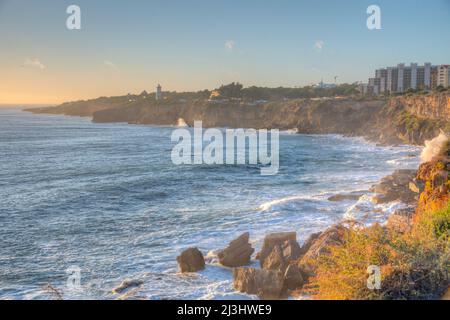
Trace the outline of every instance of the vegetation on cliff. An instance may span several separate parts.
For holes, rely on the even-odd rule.
[[[439,298],[449,286],[450,255],[450,147],[448,141],[442,152],[431,161],[421,165],[416,178],[425,182],[425,189],[422,193],[413,220],[411,228],[404,233],[376,224],[367,228],[348,228],[342,244],[329,246],[328,250],[329,254],[322,255],[313,262],[315,266],[315,275],[311,278],[307,291],[318,299],[432,299]],[[368,289],[367,282],[368,277],[367,268],[372,265],[379,266],[381,271],[381,288],[377,290]]]

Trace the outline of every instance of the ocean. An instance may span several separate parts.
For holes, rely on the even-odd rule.
[[[335,223],[348,218],[360,219],[366,223],[377,221],[384,222],[389,214],[402,204],[373,205],[367,190],[381,178],[398,169],[418,167],[420,148],[411,146],[381,147],[358,138],[349,138],[336,135],[301,135],[283,132],[280,137],[280,172],[274,176],[261,176],[257,165],[173,165],[170,158],[172,147],[171,134],[175,127],[166,127],[120,124],[94,124],[90,119],[57,115],[35,115],[16,109],[0,109],[0,271],[0,299],[50,299],[55,297],[44,287],[49,283],[67,299],[115,299],[112,289],[126,279],[140,279],[144,285],[129,294],[130,299],[252,299],[255,298],[234,292],[232,285],[232,271],[214,263],[214,252],[242,233],[249,231],[252,243],[258,250],[265,235],[272,232],[296,231],[300,244],[312,233],[320,231]],[[213,260],[202,273],[190,275],[177,274],[176,257],[182,250],[192,246],[196,247]],[[360,190],[363,194],[358,200],[328,201],[329,196]],[[68,286],[68,269],[80,270],[80,288]]]

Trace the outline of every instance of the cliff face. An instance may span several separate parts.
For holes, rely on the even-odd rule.
[[[202,120],[205,127],[265,128],[292,129],[296,128],[303,133],[340,133],[344,134],[361,133],[372,115],[380,111],[384,103],[380,101],[370,101],[362,102],[347,100],[319,101],[297,100],[292,102],[272,103],[260,106],[248,106],[236,104],[212,104],[204,102],[189,104],[156,104],[152,105],[144,104],[127,108],[117,108],[94,112],[93,117],[93,122],[109,122],[114,121],[144,124],[171,125],[176,124],[179,118],[183,118],[190,126],[197,120]]]
[[[409,95],[391,98],[386,104],[382,111],[378,114],[376,126],[380,133],[379,141],[390,143],[406,143],[419,145],[423,145],[424,142],[433,138],[439,134],[440,130],[446,131],[450,131],[450,106],[449,101],[450,97],[450,93],[434,93],[436,94],[423,95],[419,94],[413,95]]]
[[[437,120],[443,120],[450,121],[450,94],[446,93],[438,93],[431,95],[411,95],[396,97],[389,100],[389,106],[393,108],[400,106],[404,107],[407,112],[418,117]]]
[[[181,102],[177,101],[156,101],[136,96],[130,103],[128,97],[101,98],[93,100],[69,103],[56,107],[27,110],[39,113],[56,113],[69,115],[92,116],[94,122],[125,122],[135,124],[175,125],[181,117],[188,124],[192,126],[195,120],[202,120],[204,127],[264,128],[291,129],[298,129],[298,133],[315,134],[340,134],[352,136],[363,136],[370,140],[387,144],[396,144],[400,143],[421,144],[437,135],[440,129],[450,130],[450,93],[444,93],[426,95],[416,95],[396,97],[386,100],[329,99],[322,100],[304,99],[270,103],[258,106],[244,105],[237,103],[215,104],[204,101]]]

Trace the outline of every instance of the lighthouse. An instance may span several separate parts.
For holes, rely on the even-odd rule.
[[[162,88],[160,84],[159,83],[156,90],[155,99],[158,100],[162,99]]]

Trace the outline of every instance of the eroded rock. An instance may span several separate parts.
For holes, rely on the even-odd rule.
[[[126,279],[117,287],[112,290],[114,292],[112,293],[120,294],[125,292],[129,290],[130,289],[140,287],[143,283],[143,281],[142,280],[134,279]]]
[[[235,290],[248,294],[257,295],[261,298],[266,299],[278,299],[282,297],[286,294],[286,290],[284,286],[284,277],[283,273],[279,271],[250,268],[235,268],[233,271],[233,283]]]
[[[275,270],[284,271],[287,266],[287,264],[283,256],[283,251],[282,253],[281,248],[279,245],[275,245],[272,250],[270,254],[264,260],[262,268],[268,270]]]
[[[377,193],[377,194],[373,199],[374,202],[378,204],[386,203],[398,200],[408,204],[416,202],[418,190],[420,192],[421,188],[420,184],[415,179],[416,174],[416,170],[404,170],[397,170],[391,175],[384,178],[376,185],[371,188],[371,191]]]
[[[184,273],[195,272],[202,270],[205,268],[205,261],[202,253],[196,248],[189,248],[181,253],[181,255],[177,257],[177,261],[179,265],[180,271],[180,272]]]
[[[284,284],[285,288],[289,290],[293,290],[301,288],[304,284],[305,282],[303,276],[302,271],[297,264],[290,264],[287,268],[284,275]]]
[[[223,265],[229,267],[239,267],[248,265],[250,263],[251,255],[253,254],[254,250],[249,242],[249,233],[244,233],[239,237],[231,242],[227,248],[223,250],[218,253],[219,262]]]
[[[315,271],[315,264],[319,256],[329,253],[329,246],[338,245],[342,245],[345,240],[345,235],[348,230],[347,228],[340,224],[338,224],[329,228],[322,233],[313,235],[307,242],[303,247],[307,246],[307,251],[301,258],[298,262],[298,266],[301,271],[304,278],[307,278],[314,275]]]
[[[357,200],[362,196],[364,195],[364,192],[360,191],[356,192],[354,192],[342,194],[337,194],[332,196],[328,198],[329,201],[334,202],[339,202],[348,200],[352,200],[356,201]]]
[[[267,235],[264,240],[262,249],[261,250],[257,256],[257,257],[260,261],[261,268],[262,266],[263,268],[265,259],[270,255],[273,249],[277,245],[281,247],[286,241],[291,241],[296,242],[296,232],[286,232],[284,233],[275,233]]]
[[[410,231],[412,227],[412,222],[415,209],[414,207],[408,207],[408,208],[396,210],[393,214],[390,215],[387,222],[387,228],[388,228],[397,232],[401,233],[405,233]]]

